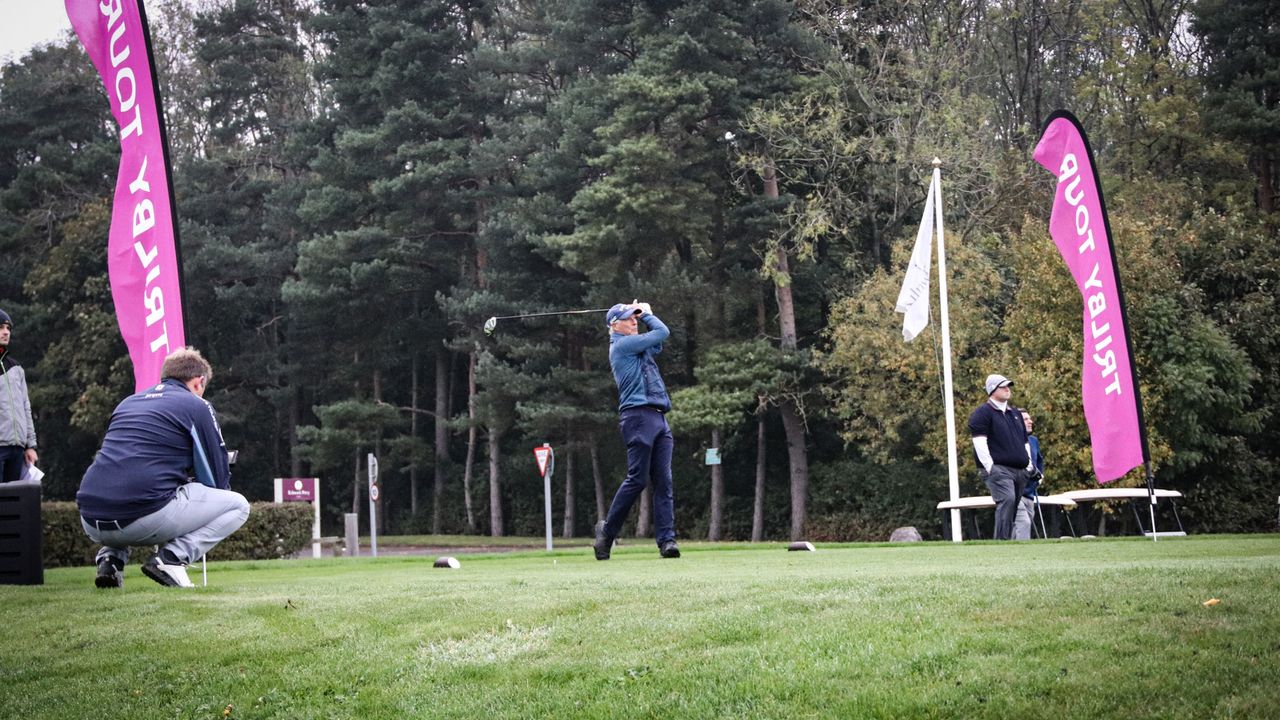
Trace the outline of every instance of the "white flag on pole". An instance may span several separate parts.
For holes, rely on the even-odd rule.
[[[932,237],[934,221],[934,187],[931,182],[921,223],[910,261],[896,305],[895,312],[904,313],[903,332],[904,340],[908,342],[914,339],[929,323],[929,308],[930,302],[929,291],[932,255]]]

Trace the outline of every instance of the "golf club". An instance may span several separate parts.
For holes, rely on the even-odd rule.
[[[521,319],[567,315],[597,313],[602,313],[607,312],[610,308],[601,308],[597,309],[570,310],[500,316],[491,317],[484,322],[483,329],[485,335],[492,335],[497,326],[499,320]]]

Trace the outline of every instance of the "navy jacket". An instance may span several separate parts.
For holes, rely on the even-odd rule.
[[[114,410],[100,450],[85,474],[76,497],[81,515],[86,518],[104,520],[132,520],[159,510],[171,501],[177,488],[193,478],[211,487],[230,489],[230,473],[226,449],[213,407],[176,379],[167,379],[158,385],[126,398]]]
[[[655,359],[662,350],[662,342],[669,337],[670,331],[663,322],[651,313],[642,315],[640,319],[649,327],[649,332],[633,335],[625,335],[611,331],[609,357],[619,394],[619,411],[635,407],[652,407],[664,413],[670,410],[671,403]]]
[[[1033,460],[1033,463],[1037,470],[1043,473],[1045,465],[1044,458],[1041,452],[1038,438],[1033,434],[1027,436]],[[1030,498],[1037,497],[1039,479],[1029,480],[1023,493],[1023,497]]]

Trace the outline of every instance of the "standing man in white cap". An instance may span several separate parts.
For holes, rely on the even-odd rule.
[[[8,353],[12,329],[12,318],[4,311],[0,309],[0,482],[13,482],[21,479],[26,465],[34,465],[38,460],[36,449],[36,437],[24,369]]]
[[[969,424],[979,475],[987,486],[996,505],[993,538],[1000,540],[1011,540],[1018,503],[1033,469],[1026,428],[1020,410],[1009,405],[1012,381],[1001,375],[993,374],[987,377],[984,386],[989,399],[971,413]]]

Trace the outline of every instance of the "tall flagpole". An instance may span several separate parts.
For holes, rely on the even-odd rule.
[[[941,328],[944,382],[944,398],[946,418],[950,499],[956,501],[959,497],[958,462],[956,444],[956,435],[949,325],[948,297],[940,174],[940,158],[934,157],[931,193],[934,193],[935,222],[937,233]],[[962,542],[960,508],[951,508],[952,542]]]

